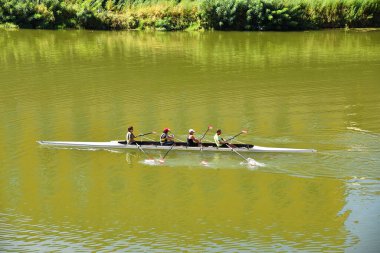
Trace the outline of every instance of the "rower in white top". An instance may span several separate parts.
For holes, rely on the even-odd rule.
[[[130,126],[128,129],[128,131],[126,135],[126,141],[128,145],[130,145],[135,144],[135,140],[136,136],[133,133],[133,126]]]

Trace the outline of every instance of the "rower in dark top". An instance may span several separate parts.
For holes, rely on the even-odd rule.
[[[195,131],[193,129],[189,129],[189,134],[187,138],[187,145],[190,147],[197,147],[200,142],[194,135]]]
[[[165,128],[163,131],[163,132],[160,137],[160,144],[164,146],[170,146],[174,144],[174,137],[173,135],[169,135],[170,130],[169,128]]]
[[[126,135],[126,140],[128,145],[131,145],[136,144],[135,141],[136,143],[135,139],[136,137],[133,133],[133,126],[130,126],[128,129],[128,131]]]

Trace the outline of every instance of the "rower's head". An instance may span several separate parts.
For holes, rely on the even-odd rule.
[[[129,126],[131,127],[128,127],[128,131],[131,132],[129,131],[133,131],[133,126]]]
[[[195,133],[195,130],[193,129],[189,129],[189,134],[191,135]]]
[[[221,135],[222,131],[221,129],[218,129],[216,133],[219,135]]]
[[[171,130],[168,128],[164,128],[163,132],[166,133],[167,133]]]

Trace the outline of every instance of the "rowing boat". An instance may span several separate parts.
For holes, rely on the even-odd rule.
[[[105,142],[86,142],[64,141],[36,141],[40,144],[44,146],[68,147],[75,148],[96,148],[119,149],[138,149],[138,145],[129,145],[124,141],[119,141],[115,141]],[[271,147],[266,147],[258,146],[250,144],[234,144],[234,150],[241,152],[273,152],[296,153],[309,153],[316,152],[316,150],[312,149],[279,148]],[[233,149],[226,147],[217,147],[215,143],[202,143],[202,146],[194,147],[190,147],[184,142],[176,142],[173,150],[203,151],[230,151]],[[142,149],[151,150],[167,150],[171,148],[171,146],[163,146],[158,142],[144,141],[137,142]]]

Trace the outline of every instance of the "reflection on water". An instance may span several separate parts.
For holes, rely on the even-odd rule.
[[[88,250],[108,249],[112,251],[126,249],[133,246],[139,249],[170,249],[174,251],[184,249],[243,250],[253,249],[270,250],[282,249],[295,250],[307,249],[311,250],[321,248],[331,250],[344,246],[346,238],[351,236],[343,229],[348,212],[339,214],[345,204],[345,184],[343,180],[318,178],[303,178],[271,173],[241,169],[237,161],[235,168],[215,169],[176,166],[177,152],[167,161],[168,166],[151,167],[142,165],[139,161],[146,159],[138,153],[130,153],[127,157],[132,158],[132,164],[127,164],[124,159],[125,155],[98,151],[92,152],[73,150],[53,150],[43,149],[41,159],[49,157],[44,166],[55,169],[37,168],[30,170],[26,186],[7,185],[2,197],[7,203],[7,209],[2,212],[2,222],[13,226],[5,231],[4,241],[12,241],[17,236],[18,246],[11,246],[16,249],[37,239],[37,245],[67,249],[78,250],[85,244]],[[81,157],[82,164],[73,164],[78,156]],[[103,160],[108,160],[100,167],[94,166]],[[52,232],[39,234],[41,229]],[[22,217],[12,217],[16,214],[22,214]],[[19,195],[18,199],[14,199],[14,194]]]
[[[330,31],[286,33],[186,32],[162,33],[128,32],[54,31],[0,31],[0,114],[2,121],[0,132],[3,147],[0,151],[0,250],[5,251],[157,251],[333,251],[376,252],[378,245],[379,210],[380,120],[379,86],[380,32]],[[266,166],[250,168],[242,158],[232,152],[225,153],[172,151],[160,165],[145,164],[148,159],[159,159],[165,151],[147,151],[147,156],[138,151],[90,150],[43,148],[36,144],[36,140],[105,141],[124,138],[126,129],[131,125],[135,127],[136,134],[153,131],[160,133],[164,127],[170,127],[177,138],[186,139],[188,128],[194,128],[198,137],[210,125],[223,129],[226,138],[247,129],[249,133],[238,137],[237,141],[263,146],[318,149],[315,154],[289,154],[255,153],[244,155]],[[160,138],[158,134],[146,136],[152,140]],[[205,139],[212,140],[211,131]]]

